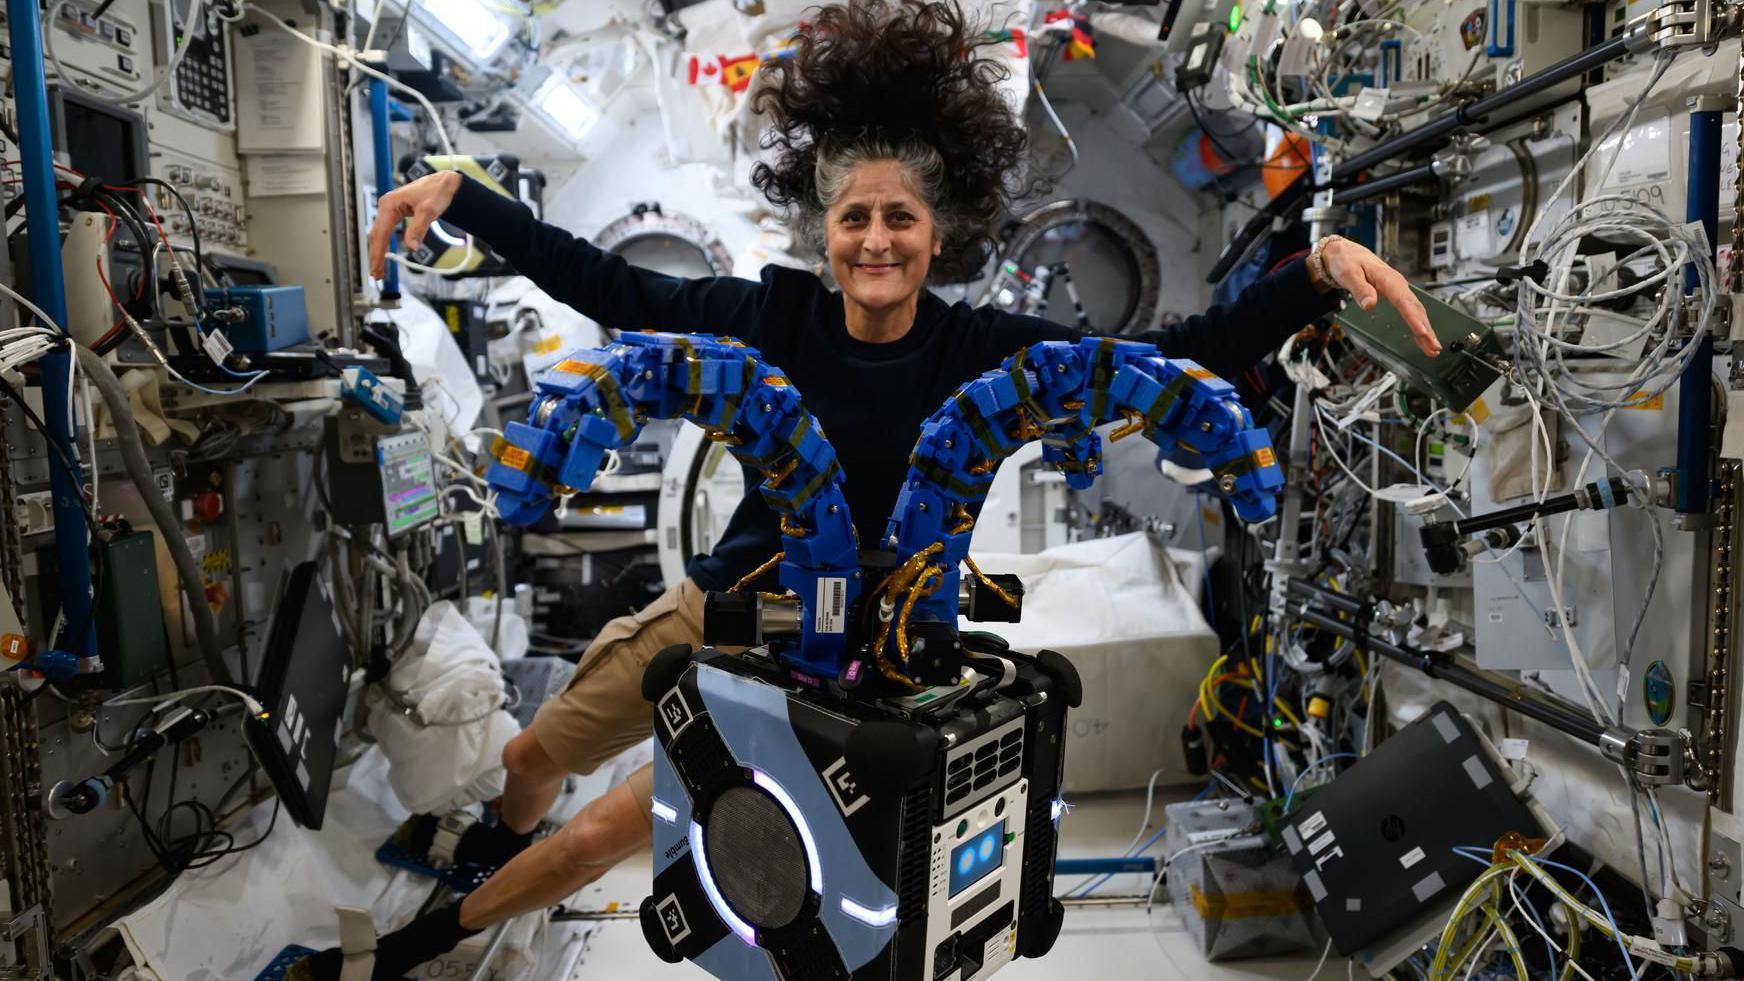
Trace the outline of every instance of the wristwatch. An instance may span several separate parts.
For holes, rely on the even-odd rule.
[[[1315,242],[1305,261],[1311,283],[1318,292],[1325,293],[1337,289],[1337,283],[1330,275],[1326,267],[1323,255],[1323,251],[1330,243],[1343,240],[1340,235],[1326,235]]]

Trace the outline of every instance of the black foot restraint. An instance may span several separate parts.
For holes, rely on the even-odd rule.
[[[403,981],[412,970],[447,953],[464,940],[480,932],[461,928],[459,921],[460,903],[455,903],[413,920],[409,925],[378,939],[368,910],[339,906],[341,946],[318,952],[295,946],[286,948],[255,981]]]
[[[407,819],[377,851],[376,857],[385,864],[436,879],[458,893],[470,892],[532,842],[534,834],[518,835],[501,824],[478,821],[462,811],[438,819],[435,815],[415,815]]]

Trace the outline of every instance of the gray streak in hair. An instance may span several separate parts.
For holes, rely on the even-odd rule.
[[[945,198],[945,163],[939,152],[926,143],[916,140],[897,142],[874,138],[820,149],[817,155],[815,169],[816,201],[800,209],[796,217],[801,241],[823,252],[825,214],[844,194],[856,168],[864,164],[880,161],[893,161],[901,167],[911,187],[931,213],[936,232],[942,239],[950,235],[952,223],[940,206]]]

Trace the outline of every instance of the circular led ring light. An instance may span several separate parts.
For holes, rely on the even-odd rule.
[[[1123,335],[1140,332],[1151,327],[1157,311],[1160,287],[1160,266],[1157,250],[1149,237],[1138,224],[1112,207],[1084,199],[1068,199],[1046,205],[1024,218],[999,258],[1013,260],[1028,271],[1039,260],[1029,255],[1054,242],[1049,236],[1075,224],[1085,225],[1122,248],[1132,283],[1132,294],[1117,322],[1091,322],[1091,328],[1101,333]],[[1050,308],[1070,314],[1063,287],[1054,286]],[[1081,294],[1085,291],[1087,277],[1084,271],[1073,269],[1072,273]]]

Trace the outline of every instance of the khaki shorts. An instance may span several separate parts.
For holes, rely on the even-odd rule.
[[[705,593],[687,577],[637,613],[610,621],[587,648],[565,690],[541,706],[529,730],[551,759],[572,772],[587,775],[612,758],[652,735],[653,708],[642,696],[642,674],[657,652],[679,643],[701,647]],[[650,817],[652,789],[651,768],[644,766],[626,779],[646,819]]]

